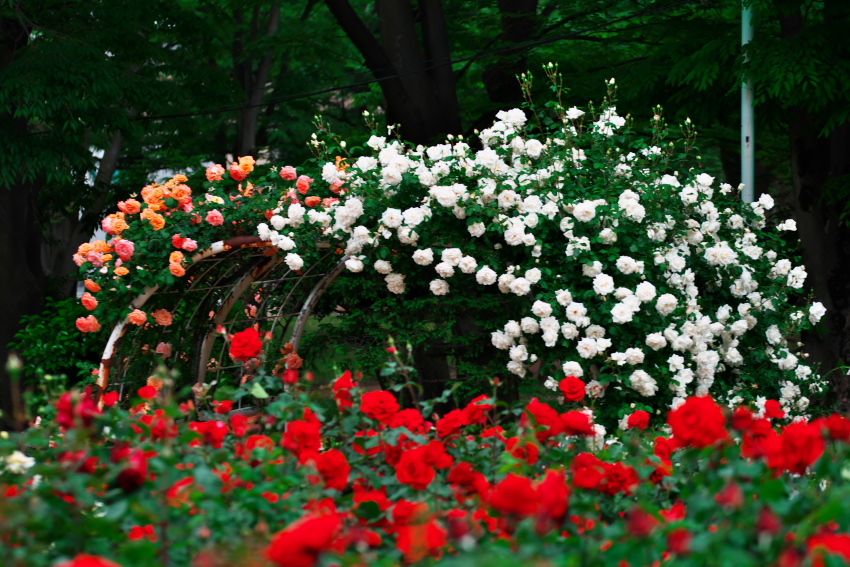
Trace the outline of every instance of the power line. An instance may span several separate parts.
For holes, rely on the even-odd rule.
[[[469,62],[508,52],[516,52],[570,38],[605,28],[611,25],[640,17],[662,12],[681,6],[704,0],[682,0],[670,5],[654,8],[565,34],[515,44],[490,51],[442,62],[426,61],[421,62],[430,64],[425,67],[410,71],[318,90],[272,98],[264,102],[253,104],[236,103],[189,112],[152,116],[141,116],[134,119],[140,121],[159,120],[226,113],[245,109],[269,106],[269,105],[312,97],[337,91],[350,89],[399,78],[458,63]],[[363,73],[376,71],[370,70]]]

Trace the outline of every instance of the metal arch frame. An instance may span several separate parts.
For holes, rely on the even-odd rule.
[[[347,256],[343,256],[329,272],[323,275],[311,290],[298,313],[291,340],[296,352],[310,316],[324,293],[344,270]],[[246,289],[253,283],[284,261],[281,255],[275,255],[263,265],[253,268],[234,284],[228,298],[217,312],[215,320],[217,326],[228,315]],[[129,322],[128,318],[115,325],[104,349],[99,368],[99,375],[96,382],[98,396],[109,388],[111,368],[114,364],[118,345],[127,332]],[[200,261],[218,254],[237,249],[270,247],[271,243],[254,236],[243,236],[216,242],[206,249],[192,256],[189,270]],[[207,373],[207,358],[211,355],[215,336],[214,331],[205,337],[202,344],[201,358],[198,362],[198,379],[201,384]],[[132,309],[140,309],[159,291],[160,285],[148,287],[129,304]],[[321,260],[308,269],[306,275],[316,268]],[[322,261],[333,253],[330,252],[322,257]]]

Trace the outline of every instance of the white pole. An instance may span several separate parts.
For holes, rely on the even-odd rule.
[[[753,90],[751,79],[748,79],[742,83],[741,100],[741,180],[744,186],[742,193],[742,201],[749,203],[754,201],[754,166],[754,123]],[[743,4],[748,0],[743,0],[742,7],[742,46],[746,46],[753,39],[752,8]],[[745,61],[749,62],[749,57],[745,57]]]

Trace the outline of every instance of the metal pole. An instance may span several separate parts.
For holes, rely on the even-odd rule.
[[[754,201],[754,176],[754,123],[753,90],[751,79],[747,78],[742,84],[741,99],[741,179],[744,186],[742,193],[742,201],[749,203]],[[748,0],[742,0],[742,46],[746,46],[753,39],[752,7],[745,5]],[[750,61],[748,55],[744,62]]]

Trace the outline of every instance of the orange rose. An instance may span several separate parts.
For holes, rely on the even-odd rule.
[[[156,215],[156,211],[148,207],[146,207],[142,212],[140,216],[141,216],[142,219],[149,220],[154,216]]]
[[[157,214],[150,219],[151,226],[152,224],[153,229],[157,231],[163,229],[166,223],[165,219],[161,215]]]
[[[317,196],[308,196],[305,200],[305,204],[309,207],[313,207],[317,205],[321,202],[321,198]]]
[[[158,309],[152,313],[153,316],[157,324],[164,326],[168,326],[172,325],[173,321],[173,316],[168,310],[164,309]]]
[[[181,277],[185,275],[185,269],[179,264],[175,264],[173,263],[169,265],[170,272],[177,277]]]
[[[187,186],[182,184],[173,189],[171,197],[179,201],[182,201],[190,196],[192,193],[191,189]]]
[[[124,219],[118,218],[113,218],[111,225],[112,230],[117,234],[121,235],[121,233],[129,228],[129,226]]]
[[[111,245],[106,242],[102,240],[96,240],[93,244],[94,251],[101,253],[107,253],[112,251]]]
[[[128,318],[128,322],[139,326],[144,325],[147,321],[147,314],[140,310],[136,309],[129,314]]]
[[[103,263],[111,261],[113,258],[114,257],[110,254],[105,254],[101,257],[101,261],[105,262]]]
[[[84,292],[81,298],[81,302],[84,307],[88,310],[93,310],[97,307],[98,303],[97,299],[88,292]]]
[[[162,380],[153,376],[152,376],[147,379],[147,385],[153,388],[158,391],[162,390],[164,384]]]
[[[189,180],[188,179],[185,175],[181,174],[178,174],[173,177],[173,180],[177,182],[178,183],[185,183]]]
[[[129,269],[123,266],[122,266],[115,269],[114,272],[116,275],[121,276],[127,275],[129,273]]]
[[[250,156],[238,157],[239,167],[245,174],[250,174],[254,169],[255,160]]]
[[[87,243],[83,243],[78,247],[77,254],[78,254],[82,256],[86,256],[90,251],[94,250],[94,247],[92,243],[86,242]]]
[[[170,263],[174,263],[179,264],[183,262],[184,258],[184,256],[182,252],[178,251],[175,251],[170,254],[169,261]]]
[[[126,201],[119,201],[117,207],[118,205],[119,210],[126,214],[138,214],[141,209],[141,203],[134,199],[129,199]]]
[[[144,201],[149,205],[157,204],[161,201],[164,195],[162,188],[158,186],[146,186],[141,192]]]
[[[99,292],[102,289],[100,285],[94,281],[90,279],[86,279],[84,283],[87,290],[93,293]]]

